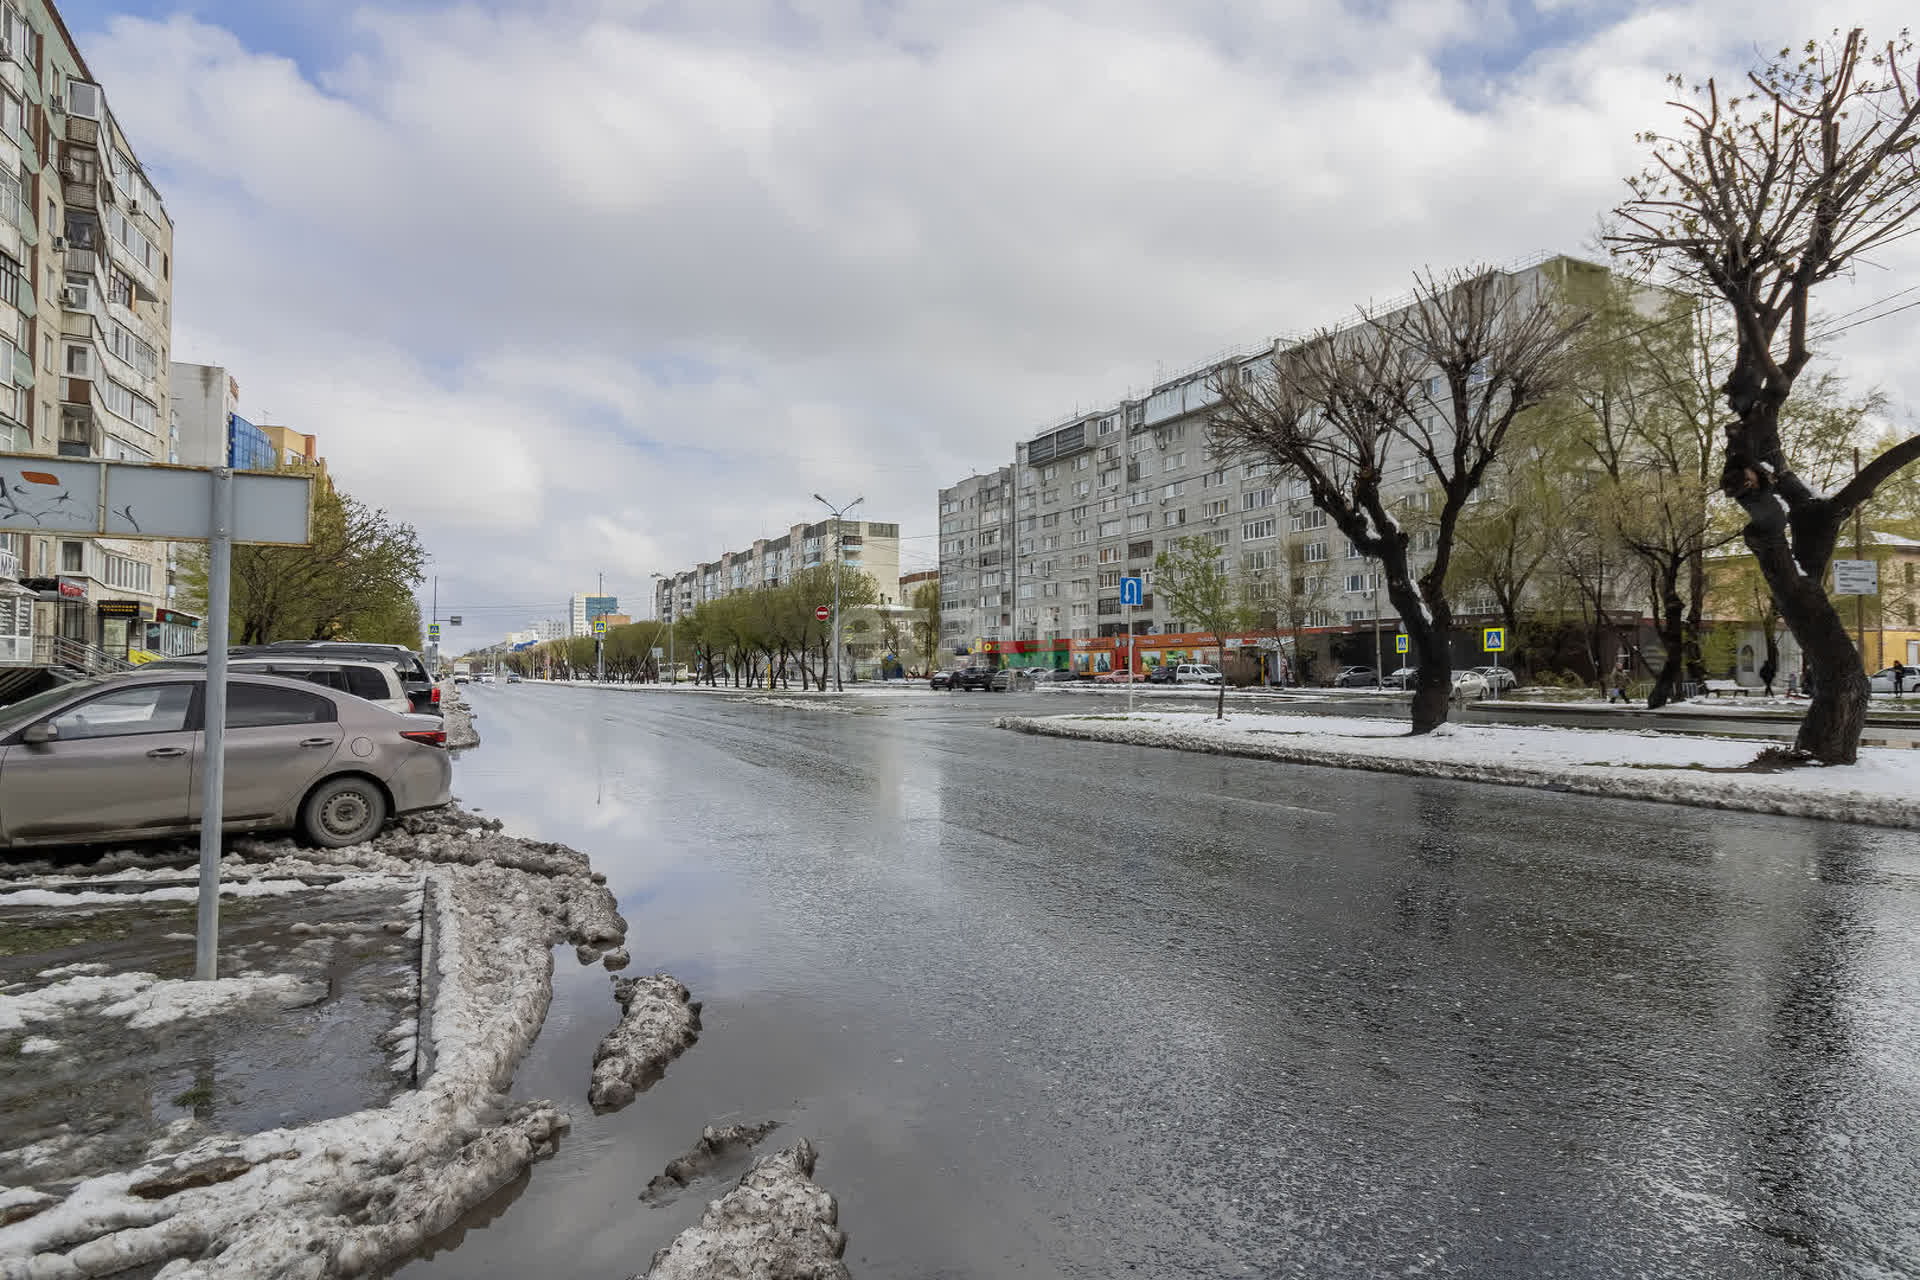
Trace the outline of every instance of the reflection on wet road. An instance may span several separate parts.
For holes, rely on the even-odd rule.
[[[719,1188],[699,1185],[663,1208],[637,1201],[648,1180],[710,1121],[775,1119],[821,1146],[818,1180],[838,1195],[856,1276],[1154,1275],[1871,1276],[1911,1274],[1920,1255],[1920,861],[1911,834],[1027,737],[986,727],[1035,695],[909,699],[848,714],[682,696],[512,685],[474,692],[484,746],[459,762],[456,793],[517,831],[576,844],[607,874],[631,923],[634,971],[670,970],[706,1002],[705,1034],[659,1085],[624,1111],[595,1118],[582,1102],[592,1048],[614,1017],[605,973],[561,960],[552,1015],[515,1092],[573,1101],[577,1122],[558,1155],[409,1276],[601,1278],[637,1271]]]

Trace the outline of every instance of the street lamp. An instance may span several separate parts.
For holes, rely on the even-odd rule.
[[[834,598],[832,616],[832,646],[836,692],[842,690],[841,672],[842,658],[840,649],[841,639],[840,591],[841,573],[841,525],[846,513],[864,501],[864,496],[857,497],[843,508],[836,508],[817,492],[813,497],[834,515]]]
[[[1383,688],[1383,676],[1382,669],[1383,657],[1381,643],[1379,591],[1379,576],[1376,572],[1373,590],[1373,625],[1376,653],[1376,690]]]

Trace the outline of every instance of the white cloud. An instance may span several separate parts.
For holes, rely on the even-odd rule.
[[[647,594],[647,576],[811,517],[809,493],[866,494],[871,514],[931,534],[936,488],[1010,459],[1013,441],[1220,350],[1339,318],[1352,303],[1402,292],[1414,268],[1583,248],[1638,159],[1633,131],[1663,121],[1661,74],[1673,67],[1739,69],[1753,53],[1839,22],[1771,0],[1736,33],[1712,5],[1651,4],[1470,86],[1477,57],[1510,67],[1518,16],[1502,3],[1168,5],[1142,0],[870,6],[850,0],[650,6],[560,0],[515,11],[355,12],[352,56],[314,77],[203,22],[118,20],[81,40],[176,219],[176,357],[233,367],[248,408],[318,433],[344,486],[417,522],[438,557],[442,604],[463,607],[474,640],[551,613],[598,570],[630,601]],[[1920,383],[1894,356],[1911,324],[1895,320],[1849,336],[1856,368],[1914,406]],[[1861,301],[1920,281],[1920,260],[1906,250],[1858,286]],[[1863,19],[1892,27],[1894,5],[1876,2]]]

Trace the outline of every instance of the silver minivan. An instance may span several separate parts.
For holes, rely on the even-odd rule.
[[[1224,675],[1215,665],[1204,663],[1179,663],[1176,668],[1174,676],[1174,684],[1188,684],[1195,683],[1213,685],[1223,683]]]
[[[0,848],[173,836],[197,830],[201,816],[204,672],[169,670],[124,673],[72,683],[0,709]],[[336,848],[372,838],[393,815],[448,804],[452,771],[442,722],[432,717],[396,713],[334,688],[271,676],[233,673],[228,682],[223,830],[234,831],[294,829],[314,844]]]

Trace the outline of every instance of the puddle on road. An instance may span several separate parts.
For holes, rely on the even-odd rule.
[[[0,1034],[0,1184],[58,1190],[86,1176],[139,1162],[158,1144],[175,1151],[214,1133],[247,1133],[313,1121],[382,1104],[411,1082],[390,1070],[386,1037],[397,1025],[416,1021],[419,942],[406,934],[417,919],[405,891],[317,891],[282,898],[222,900],[220,972],[224,978],[250,970],[299,976],[313,992],[295,1009],[264,1001],[242,1005],[216,1017],[185,1020],[141,1031],[91,1010]],[[132,903],[57,910],[41,907],[0,907],[0,990],[16,995],[54,982],[39,973],[70,964],[104,965],[108,973],[150,973],[166,979],[190,977],[194,952],[192,903]]]

